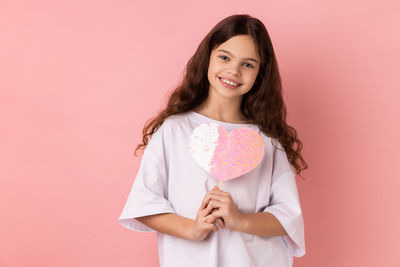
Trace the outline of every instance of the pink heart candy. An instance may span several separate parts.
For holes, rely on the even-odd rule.
[[[213,122],[208,122],[200,125],[194,129],[190,137],[189,146],[191,154],[196,162],[212,176],[222,181],[233,179],[250,171],[256,167],[261,161],[264,155],[264,143],[262,137],[254,130],[250,128],[244,127],[237,128],[229,132],[222,126]]]

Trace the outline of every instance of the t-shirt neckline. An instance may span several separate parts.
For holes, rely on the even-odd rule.
[[[222,125],[233,126],[238,126],[249,127],[254,126],[254,124],[248,123],[233,123],[216,120],[201,114],[196,112],[192,110],[192,111],[189,112],[190,115],[194,117],[203,122],[214,122]]]

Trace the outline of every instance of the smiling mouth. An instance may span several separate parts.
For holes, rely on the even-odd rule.
[[[218,78],[222,84],[228,86],[230,88],[235,88],[241,85],[240,83],[235,83],[222,78],[223,77],[218,77]]]

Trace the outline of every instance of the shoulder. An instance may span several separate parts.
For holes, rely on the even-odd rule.
[[[179,135],[179,129],[185,128],[187,124],[186,114],[184,113],[182,114],[175,114],[168,117],[167,117],[154,133],[151,136],[148,143],[148,146],[151,147],[155,146],[156,147],[160,146],[164,143],[168,141],[174,136]]]
[[[175,114],[168,117],[164,120],[163,124],[165,128],[175,127],[176,126],[183,125],[187,123],[187,114],[185,113],[181,113],[179,114]]]
[[[264,141],[265,146],[266,150],[271,151],[279,150],[283,150],[284,151],[283,147],[277,138],[275,138],[265,134],[260,128],[258,128],[258,132],[261,136]]]
[[[277,138],[271,138],[272,147],[273,163],[275,171],[275,172],[280,173],[290,173],[294,174],[295,172],[294,166],[290,163],[288,156],[284,148]]]
[[[264,141],[265,147],[265,155],[272,160],[272,163],[274,171],[277,172],[277,170],[279,170],[278,172],[294,172],[294,168],[293,167],[290,163],[286,152],[283,146],[279,140],[279,139],[272,137],[269,136],[265,134],[260,130],[259,132],[262,137]]]
[[[153,135],[160,135],[166,137],[175,133],[176,134],[178,129],[182,129],[181,128],[186,126],[187,124],[187,118],[186,113],[181,113],[183,114],[175,114],[170,116],[166,118],[157,130]]]

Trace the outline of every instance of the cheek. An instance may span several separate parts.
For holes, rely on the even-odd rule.
[[[249,76],[249,80],[248,78],[249,82],[250,82],[254,83],[257,77],[258,72],[253,72],[255,73],[251,73]]]
[[[208,70],[208,74],[207,74],[209,82],[211,82],[213,78],[214,74],[213,75],[213,71],[210,67]]]
[[[208,69],[208,76],[209,80],[215,80],[217,75],[218,76],[221,72],[221,68],[219,66],[215,65],[210,65],[210,67]]]
[[[209,62],[208,73],[213,73],[215,68],[215,65],[213,61],[212,60]]]
[[[212,64],[214,65],[210,65],[209,70],[209,72],[215,74],[219,72],[220,68],[221,67],[216,64]]]

